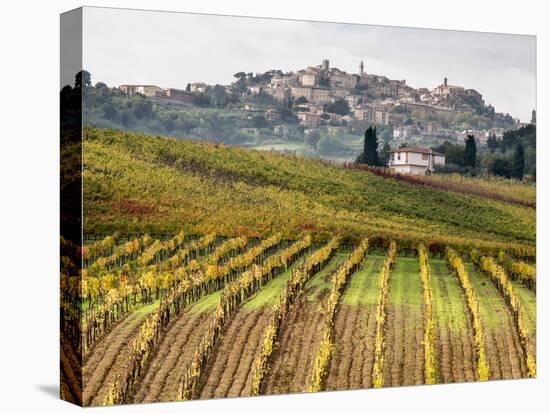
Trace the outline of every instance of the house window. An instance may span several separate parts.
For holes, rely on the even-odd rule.
[[[401,160],[401,153],[398,152],[397,155],[397,159],[400,160]]]
[[[422,160],[428,160],[428,154],[422,154]]]

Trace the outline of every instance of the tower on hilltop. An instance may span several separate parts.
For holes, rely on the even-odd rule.
[[[322,62],[322,69],[324,70],[328,70],[329,68],[329,61],[328,59],[324,59]]]
[[[363,75],[364,73],[364,64],[362,60],[361,59],[359,67],[360,71],[360,75]]]

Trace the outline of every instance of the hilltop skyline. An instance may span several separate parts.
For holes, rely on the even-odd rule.
[[[114,86],[126,83],[154,84],[184,89],[187,83],[198,82],[228,84],[234,80],[233,74],[240,71],[258,73],[273,69],[279,69],[285,72],[296,71],[318,63],[323,59],[329,59],[333,66],[350,73],[358,73],[360,60],[364,60],[366,73],[386,76],[391,79],[406,79],[407,84],[415,88],[425,87],[430,89],[442,83],[444,77],[449,78],[449,83],[477,90],[483,95],[487,104],[492,104],[498,112],[508,113],[524,122],[530,121],[531,111],[536,107],[535,37],[531,36],[391,27],[350,24],[298,21],[128,10],[84,8],[84,67],[92,73],[93,79]],[[192,44],[180,41],[193,38]]]

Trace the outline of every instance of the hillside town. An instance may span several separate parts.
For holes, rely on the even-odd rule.
[[[208,94],[230,96],[234,104],[249,118],[260,116],[271,122],[272,132],[274,136],[288,136],[291,130],[287,124],[298,123],[305,132],[317,128],[324,128],[333,132],[344,132],[351,122],[360,121],[390,129],[389,141],[396,147],[403,143],[434,143],[446,141],[462,143],[467,135],[473,135],[479,144],[486,144],[490,136],[501,140],[505,129],[522,127],[521,123],[507,114],[497,113],[491,104],[486,104],[481,93],[474,89],[451,84],[446,77],[442,79],[442,83],[432,88],[412,88],[404,79],[396,80],[381,75],[369,74],[363,61],[359,62],[357,73],[348,73],[330,65],[329,60],[325,59],[319,64],[293,72],[274,70],[261,74],[239,72],[234,75],[236,81],[228,85],[208,85],[204,83],[188,83],[186,89],[164,88],[154,85],[120,85],[119,90],[128,95],[140,94],[153,99],[192,105],[200,105]],[[288,108],[292,108],[292,117],[287,114]]]

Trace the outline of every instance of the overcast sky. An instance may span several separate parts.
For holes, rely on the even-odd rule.
[[[95,8],[85,8],[83,22],[83,65],[92,75],[93,82],[102,81],[113,87],[124,83],[153,84],[163,87],[185,88],[187,82],[199,82],[227,84],[233,80],[232,75],[237,72],[263,72],[270,69],[293,71],[321,63],[321,59],[329,59],[331,65],[351,73],[357,73],[359,62],[363,59],[367,73],[385,75],[392,79],[406,79],[410,86],[432,88],[440,84],[446,75],[450,84],[478,90],[487,103],[493,104],[498,112],[506,112],[527,122],[536,103],[536,49],[534,36],[432,30],[377,26],[278,20]]]

